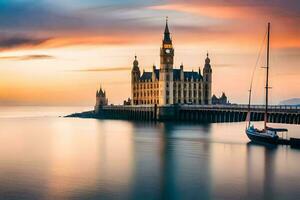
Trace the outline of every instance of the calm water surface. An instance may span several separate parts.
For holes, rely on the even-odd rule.
[[[129,121],[63,118],[57,116],[76,111],[87,110],[89,108],[37,107],[0,107],[0,199],[26,200],[61,199],[196,199],[300,199],[300,150],[282,146],[271,148],[250,144],[244,133],[245,123],[226,123],[201,125],[197,124],[151,123],[137,123]],[[289,129],[289,136],[300,137],[300,126],[290,125],[283,125]]]

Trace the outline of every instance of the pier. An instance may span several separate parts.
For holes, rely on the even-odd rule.
[[[116,119],[136,120],[153,121],[182,121],[211,123],[224,122],[234,122],[245,121],[248,109],[247,105],[240,105],[232,104],[230,105],[179,105],[165,106],[151,105],[123,106],[113,105],[100,107],[97,113],[92,114],[95,118]],[[268,122],[273,123],[300,124],[300,106],[269,106]],[[251,105],[251,121],[263,121],[264,117],[264,111],[265,107],[261,105]]]

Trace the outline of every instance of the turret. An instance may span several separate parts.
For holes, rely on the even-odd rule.
[[[207,52],[207,56],[205,60],[205,63],[203,71],[203,80],[204,98],[204,104],[211,104],[212,84],[212,69],[210,63],[209,55]]]
[[[139,63],[137,59],[137,57],[135,54],[135,58],[133,62],[133,67],[131,73],[131,97],[133,104],[137,104],[136,98],[134,94],[136,94],[137,88],[137,83],[139,82],[140,78],[140,74]]]
[[[99,113],[99,110],[104,106],[108,105],[108,99],[106,97],[106,93],[103,89],[102,91],[102,87],[100,85],[100,89],[96,91],[96,102],[95,107],[94,109],[96,113]]]
[[[154,82],[156,78],[156,67],[157,66],[153,65],[152,70],[152,81]]]
[[[133,62],[133,67],[131,72],[132,78],[132,83],[137,82],[139,81],[140,75],[139,63],[137,59],[137,56],[135,56],[135,58]]]
[[[183,81],[184,81],[184,67],[183,63],[181,63],[180,68],[180,80]]]

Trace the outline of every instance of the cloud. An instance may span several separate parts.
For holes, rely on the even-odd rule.
[[[69,70],[69,72],[105,72],[120,71],[128,71],[132,69],[129,67],[100,67],[98,68],[91,68],[87,69],[73,70]]]
[[[236,64],[212,64],[213,67],[222,68],[229,68],[236,67]]]
[[[23,47],[27,46],[26,47],[36,46],[40,45],[44,43],[48,40],[49,40],[48,38],[44,39],[33,38],[21,36],[5,37],[5,36],[1,39],[1,36],[0,38],[0,51],[3,50],[11,49],[16,48]]]
[[[268,17],[287,18],[294,18],[294,20],[300,20],[300,3],[292,0],[285,1],[281,0],[275,2],[271,1],[239,1],[235,0],[223,1],[216,0],[206,1],[198,1],[194,0],[180,1],[173,0],[166,4],[158,5],[148,7],[151,9],[164,11],[172,11],[192,14],[196,15],[209,17],[217,19],[252,19],[261,19],[262,16]]]
[[[40,30],[49,31],[65,29],[75,29],[81,26],[85,23],[83,18],[76,17],[76,15],[73,15],[65,9],[60,9],[62,8],[52,6],[42,1],[28,0],[21,1],[0,1],[0,28],[18,31],[42,31]]]
[[[171,0],[142,2],[133,0],[112,2],[108,1],[83,1],[72,1],[72,4],[56,0],[50,1],[42,1],[24,0],[22,1],[0,1],[0,34],[13,35],[18,34],[25,37],[0,39],[0,51],[18,48],[51,48],[75,45],[108,45],[140,43],[144,44],[158,41],[158,32],[163,30],[164,16],[169,15],[171,29],[176,31],[176,40],[182,39],[186,43],[193,43],[211,41],[238,43],[242,40],[246,42],[250,40],[257,41],[254,35],[264,28],[263,26],[270,18],[279,27],[276,31],[280,37],[276,45],[281,47],[300,46],[300,41],[296,36],[300,34],[299,22],[300,3],[292,0],[263,1],[255,0],[240,1],[236,0],[202,0]]]
[[[32,54],[34,55],[30,55],[14,56],[0,56],[0,60],[15,60],[20,61],[35,60],[52,59],[56,58],[55,57],[50,55],[36,54]]]
[[[38,47],[44,47],[48,48],[74,45],[115,44],[132,43],[142,36],[151,35],[151,32],[162,27],[150,27],[145,21],[153,19],[153,16],[144,16],[132,13],[139,9],[143,9],[144,5],[141,4],[137,5],[135,3],[118,5],[96,5],[87,7],[83,6],[75,10],[70,9],[60,5],[58,1],[55,5],[45,1],[39,1],[25,0],[23,1],[0,1],[0,51],[8,50],[17,48]]]

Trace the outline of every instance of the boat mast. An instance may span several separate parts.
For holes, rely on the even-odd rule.
[[[269,82],[268,84],[269,80],[269,58],[270,42],[270,23],[268,23],[267,41],[267,59],[266,76],[266,87],[265,85],[266,93],[266,98],[265,110],[264,123],[264,127],[266,131],[267,129],[268,112],[268,98]]]
[[[249,94],[248,107],[248,111],[246,121],[248,118],[248,127],[250,127],[251,121],[251,101],[252,87],[252,82],[249,90]]]

